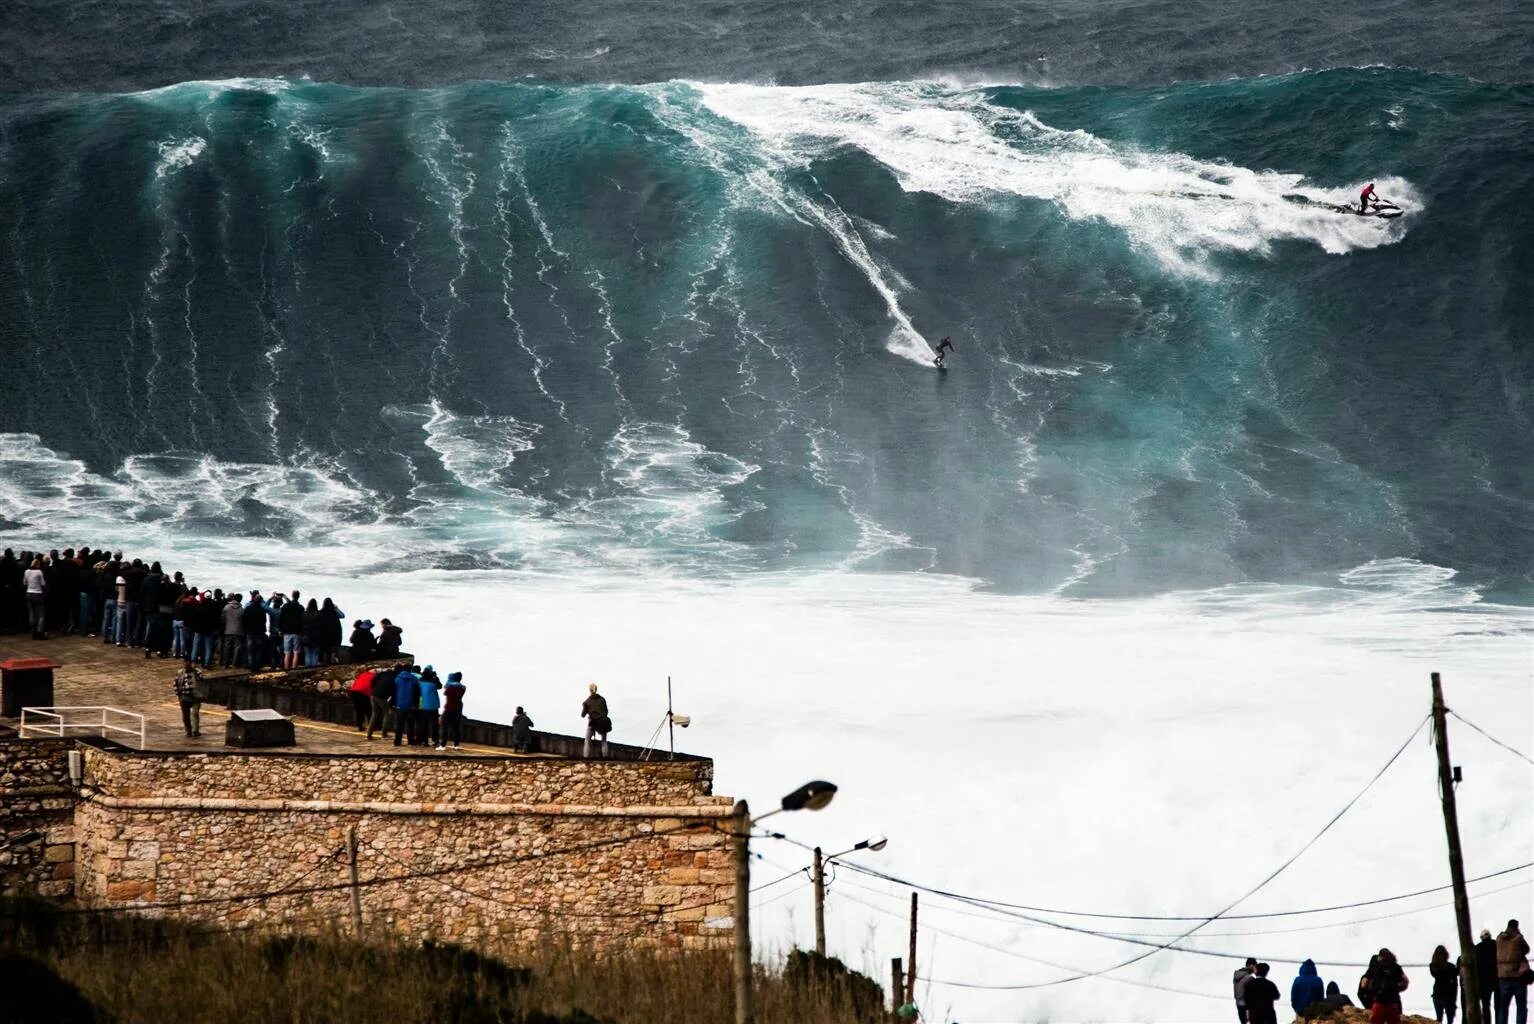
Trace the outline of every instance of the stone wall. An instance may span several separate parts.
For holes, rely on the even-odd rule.
[[[77,895],[87,906],[115,905],[231,923],[350,927],[353,920],[346,848],[348,830],[355,829],[364,927],[413,939],[433,937],[508,953],[556,930],[598,947],[618,942],[694,949],[730,941],[733,885],[728,824],[731,800],[709,795],[710,761],[627,763],[498,758],[410,758],[276,754],[149,755],[88,749],[83,799],[75,812]]]
[[[74,894],[75,853],[74,790],[69,783],[67,753],[75,745],[73,740],[0,741],[0,895],[38,894],[53,897],[66,897]],[[29,833],[37,833],[36,838],[26,838]]]

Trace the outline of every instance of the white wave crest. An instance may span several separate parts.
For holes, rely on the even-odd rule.
[[[156,180],[162,180],[167,176],[192,164],[206,149],[206,140],[197,135],[186,138],[161,141],[157,146],[158,158],[154,172]]]
[[[1325,188],[1306,185],[1301,175],[1245,168],[1174,153],[1148,151],[1108,143],[1082,130],[1063,130],[1043,123],[1031,113],[998,106],[976,91],[953,91],[931,83],[880,83],[794,87],[693,83],[705,106],[718,116],[746,128],[778,162],[801,166],[843,147],[855,147],[887,167],[907,191],[932,193],[956,203],[988,203],[1007,196],[1054,201],[1071,219],[1103,221],[1121,230],[1134,244],[1177,272],[1208,277],[1207,254],[1218,250],[1267,254],[1275,242],[1297,239],[1336,254],[1388,244],[1402,237],[1404,223],[1344,216],[1319,204],[1341,204],[1356,195],[1356,184]],[[1380,193],[1418,208],[1421,200],[1406,180],[1381,176]]]

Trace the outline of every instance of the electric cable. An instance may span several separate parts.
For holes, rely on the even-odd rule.
[[[1357,803],[1403,754],[1431,717],[1425,715],[1387,761],[1341,809],[1335,814],[1298,850],[1255,885],[1221,911],[1202,920],[1169,941],[1159,943],[1125,939],[1113,940],[1150,947],[1145,951],[1103,968],[1045,982],[1014,984],[988,984],[931,980],[935,983],[960,987],[1015,991],[1050,987],[1104,975],[1134,964],[1167,949],[1213,956],[1229,956],[1176,945],[1182,940],[1189,938],[1206,925],[1220,918],[1270,883],[1322,838]],[[849,869],[924,891],[962,901],[960,897],[878,872],[857,864],[848,864]],[[1014,911],[1015,916],[1062,930],[1112,939],[1111,934],[1036,917]],[[1325,966],[1367,966],[1348,963]],[[1298,962],[1273,957],[1283,962]]]
[[[1079,969],[1024,954],[1008,948],[925,924],[922,929],[1025,961],[1067,971],[1075,971]],[[1105,979],[1119,984],[1152,989],[1195,997],[1225,1001],[1226,997],[1198,991],[1181,989],[1149,982],[1145,982],[1124,978],[1110,977]],[[905,913],[878,906],[842,892],[837,894],[837,898],[847,900],[902,921],[906,920]],[[918,973],[918,980],[933,983],[932,979]]]
[[[1508,751],[1529,764],[1534,765],[1534,759],[1506,743],[1497,739],[1478,726],[1466,719],[1456,711],[1450,709],[1447,713],[1452,715],[1462,723],[1481,735],[1494,744]]]
[[[1204,932],[1202,938],[1242,937],[1256,937],[1272,935],[1308,933],[1402,917],[1454,906],[1452,901],[1393,913],[1286,929],[1210,933]],[[1010,927],[1033,928],[1053,927],[1029,922],[1019,923],[1019,919],[987,907],[977,906],[972,910],[963,910],[937,903],[929,908],[933,911],[998,923],[1007,923]],[[1524,887],[1534,885],[1534,878],[1470,895],[1473,900]],[[1175,932],[1133,932],[1115,931],[1101,933],[1116,937],[1155,938],[1176,936]],[[843,883],[870,893],[882,894],[882,890],[878,890],[848,879]]]

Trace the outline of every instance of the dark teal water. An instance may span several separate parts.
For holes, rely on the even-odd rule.
[[[215,61],[205,20],[189,49],[158,37],[149,57],[21,68],[0,112],[0,328],[6,371],[0,385],[0,514],[24,531],[69,513],[108,531],[125,520],[300,544],[341,530],[377,563],[720,574],[808,568],[958,572],[1011,590],[1130,595],[1243,581],[1324,582],[1357,568],[1409,560],[1452,569],[1490,596],[1526,601],[1534,562],[1533,307],[1534,96],[1523,50],[1449,32],[1392,46],[1365,34],[1350,51],[1331,32],[1257,23],[1217,44],[1127,7],[1081,37],[1039,10],[1007,8],[1075,70],[1050,83],[976,47],[983,25],[963,24],[952,48],[885,50],[911,80],[880,79],[871,44],[848,45],[845,75],[827,58],[828,35],[723,31],[719,48],[651,47],[646,73],[629,39],[576,67],[573,44],[548,61],[564,79],[368,87],[298,80],[305,69],[356,82],[444,80],[454,68],[424,35],[418,62],[355,64],[320,39],[258,53],[268,20]],[[1406,54],[1428,65],[1449,71],[1379,66],[1224,78],[1231,67],[1278,71],[1313,57]],[[1313,205],[1347,200],[1368,179],[1410,210],[1399,222],[1361,221]],[[735,85],[754,53],[785,83],[861,80],[868,85]],[[79,25],[44,31],[47,10],[22,6],[30,34],[62,47]],[[133,93],[100,90],[214,71],[221,80]],[[1145,52],[1089,44],[1120,18]],[[949,334],[959,349],[946,374],[930,369],[927,346]],[[491,75],[485,47],[464,51],[463,75]],[[914,81],[915,73],[958,69],[969,77]],[[285,79],[227,80],[229,72],[287,73]],[[519,49],[503,78],[536,60]]]

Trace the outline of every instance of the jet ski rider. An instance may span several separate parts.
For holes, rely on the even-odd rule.
[[[1358,213],[1363,214],[1369,212],[1378,202],[1378,197],[1375,192],[1374,183],[1370,182],[1361,190]]]

